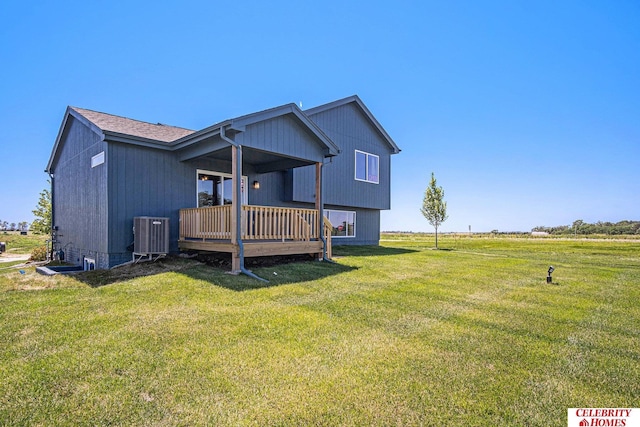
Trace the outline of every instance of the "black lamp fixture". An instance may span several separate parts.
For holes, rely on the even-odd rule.
[[[550,266],[548,270],[548,275],[546,281],[548,283],[552,283],[552,277],[551,275],[555,269],[554,268],[553,266]]]
[[[254,189],[259,189],[260,187],[260,185],[259,181],[255,180],[257,181],[253,181],[252,185]]]

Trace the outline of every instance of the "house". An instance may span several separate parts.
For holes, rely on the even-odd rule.
[[[234,271],[244,271],[244,257],[312,252],[326,258],[332,244],[374,245],[379,243],[380,210],[390,209],[390,177],[391,155],[401,151],[357,95],[303,111],[293,103],[227,120],[199,130],[149,123],[75,107],[67,108],[46,169],[51,178],[54,249],[64,256],[67,261],[81,266],[88,258],[101,270],[132,260],[133,218],[144,216],[169,218],[170,252],[185,250],[228,252],[232,254]]]

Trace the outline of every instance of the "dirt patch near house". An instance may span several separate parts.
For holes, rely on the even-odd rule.
[[[109,270],[104,270],[84,271],[76,273],[72,273],[73,277],[93,287],[97,287],[113,283],[124,281],[141,277],[154,275],[163,273],[180,271],[194,266],[200,264],[197,260],[191,259],[186,259],[179,257],[170,256],[155,261],[141,262],[117,266]]]
[[[203,264],[222,270],[231,271],[231,254],[215,253],[217,254],[204,254],[194,255],[193,259],[179,256],[168,256],[152,262],[141,262],[133,264],[127,264],[107,270],[84,271],[70,274],[74,278],[92,287],[97,287],[147,276],[170,272],[177,272]],[[249,269],[267,267],[296,262],[305,262],[314,259],[309,254],[303,255],[279,256],[245,258],[245,267]]]
[[[299,254],[295,255],[282,255],[245,258],[245,267],[248,269],[260,268],[292,263],[299,262],[305,262],[313,260],[315,258],[308,254]],[[221,253],[210,253],[208,254],[202,253],[197,255],[195,259],[210,266],[227,270],[231,270],[231,254]]]

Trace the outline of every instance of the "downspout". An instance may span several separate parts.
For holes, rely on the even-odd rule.
[[[236,168],[236,172],[235,193],[239,196],[235,203],[234,207],[237,220],[236,223],[236,235],[239,248],[240,268],[241,273],[261,281],[268,282],[268,280],[261,278],[245,268],[244,261],[244,248],[242,238],[242,225],[241,221],[242,213],[241,188],[242,174],[242,167],[241,169],[242,158],[231,167]],[[220,126],[220,136],[222,140],[227,142],[239,150],[240,157],[242,152],[242,146],[226,136],[224,126]]]
[[[51,203],[51,231],[50,229],[51,237],[51,251],[49,255],[51,260],[53,260],[53,254],[55,250],[54,246],[55,242],[54,238],[55,226],[54,191],[54,174],[49,170],[45,172],[47,172],[50,178],[50,183],[51,191],[50,189]]]

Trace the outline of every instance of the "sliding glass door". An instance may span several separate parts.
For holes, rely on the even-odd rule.
[[[233,184],[232,175],[218,172],[199,170],[197,172],[197,206],[200,207],[224,205],[232,204]],[[247,187],[248,179],[243,175],[241,183],[242,204],[248,204],[248,196]]]

